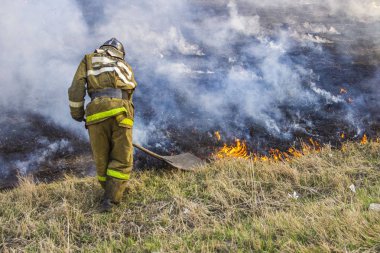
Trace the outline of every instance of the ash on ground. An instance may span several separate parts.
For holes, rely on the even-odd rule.
[[[88,175],[94,168],[89,145],[86,139],[56,124],[48,118],[32,112],[12,112],[6,112],[0,120],[0,189],[5,188],[13,187],[17,185],[20,176],[25,177],[30,176],[37,182],[49,182],[60,178],[67,174],[74,174],[78,176]]]

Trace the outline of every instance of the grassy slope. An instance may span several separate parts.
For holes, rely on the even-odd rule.
[[[219,160],[195,173],[176,171],[151,171],[135,173],[122,205],[111,214],[98,214],[97,209],[102,192],[94,178],[79,179],[73,177],[57,183],[36,185],[27,181],[15,190],[0,193],[0,251],[27,251],[60,252],[64,251],[107,252],[194,252],[246,252],[255,251],[309,252],[380,251],[380,213],[368,211],[369,203],[380,202],[380,143],[371,143],[366,145],[348,144],[345,152],[330,150],[327,146],[321,153],[308,155],[288,163],[253,162],[238,160]],[[289,197],[295,190],[300,196],[298,200]],[[351,184],[356,185],[356,194],[348,188]]]

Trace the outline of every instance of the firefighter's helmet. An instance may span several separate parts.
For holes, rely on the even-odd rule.
[[[119,58],[124,58],[125,54],[125,52],[123,44],[115,38],[111,38],[102,45],[101,48],[104,48],[111,47],[115,49],[121,53],[123,55]]]

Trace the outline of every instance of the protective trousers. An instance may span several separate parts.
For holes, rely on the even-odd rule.
[[[129,179],[133,164],[132,128],[131,126],[121,126],[115,117],[111,117],[98,123],[88,126],[90,142],[96,166],[98,178],[99,182],[105,190],[105,197],[115,203],[119,203],[125,190],[128,178]]]

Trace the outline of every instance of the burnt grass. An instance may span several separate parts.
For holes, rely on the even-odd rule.
[[[87,140],[60,126],[48,118],[33,112],[25,112],[9,111],[4,113],[0,120],[0,189],[5,188],[13,187],[17,185],[19,176],[32,176],[36,182],[48,182],[61,178],[64,174],[73,173],[79,176],[87,174],[87,172],[92,166],[90,150]]]
[[[95,173],[95,168],[92,159],[90,147],[88,140],[72,131],[61,126],[46,117],[34,112],[6,111],[0,119],[0,189],[17,187],[19,176],[30,176],[37,182],[49,182],[60,179],[65,174],[72,174],[80,177]],[[354,128],[349,126],[343,121],[338,119],[343,105],[330,106],[321,109],[320,114],[312,110],[300,124],[306,131],[291,131],[291,138],[281,138],[266,131],[263,127],[247,120],[243,124],[249,127],[243,129],[236,127],[236,133],[245,133],[240,136],[235,136],[231,133],[221,132],[222,139],[218,141],[213,134],[221,128],[215,127],[205,131],[203,127],[173,124],[168,125],[154,136],[150,136],[149,140],[144,146],[161,155],[170,155],[189,152],[205,160],[210,160],[215,152],[226,143],[230,145],[234,144],[235,138],[239,138],[247,142],[248,151],[268,155],[269,149],[274,148],[285,151],[290,147],[299,148],[303,142],[309,144],[310,138],[322,144],[328,144],[335,148],[340,148],[343,142],[360,140],[364,132],[358,136]],[[167,169],[170,166],[136,149],[134,156],[134,169],[139,170],[148,170],[156,168]],[[370,138],[379,136],[380,125],[374,120],[365,126],[365,132]],[[308,127],[306,121],[312,121],[313,125]],[[340,133],[345,133],[346,139],[340,137]],[[293,108],[283,108],[284,113],[289,110]],[[326,119],[329,111],[333,113]],[[234,122],[226,122],[233,126]]]

